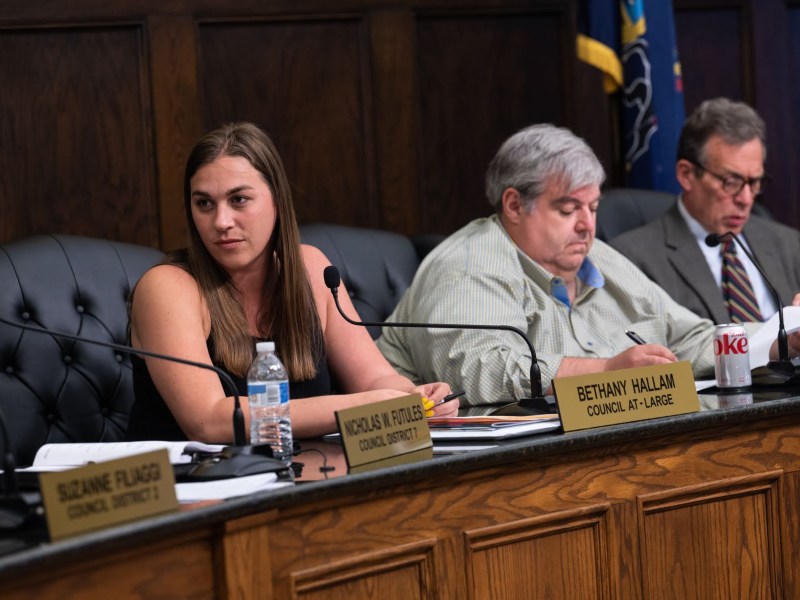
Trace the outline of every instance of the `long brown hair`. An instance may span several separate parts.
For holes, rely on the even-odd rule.
[[[289,185],[279,154],[268,135],[253,123],[241,122],[226,125],[208,133],[194,147],[187,160],[184,179],[184,204],[190,236],[188,252],[169,255],[167,262],[186,268],[196,279],[209,309],[211,322],[211,334],[214,341],[214,361],[236,375],[245,376],[253,357],[254,348],[239,295],[227,273],[212,257],[201,240],[192,216],[190,181],[199,168],[223,156],[244,157],[263,176],[272,193],[277,208],[277,219],[269,245],[274,251],[272,266],[274,273],[267,277],[257,324],[259,336],[273,339],[291,380],[312,379],[316,374],[316,364],[324,345],[322,330],[300,248],[300,238]],[[270,308],[263,311],[264,303]]]

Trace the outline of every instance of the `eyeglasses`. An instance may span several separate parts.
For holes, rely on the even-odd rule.
[[[768,184],[771,178],[765,173],[762,177],[746,178],[737,174],[732,174],[720,175],[711,171],[704,166],[689,159],[685,159],[697,168],[707,173],[717,179],[721,184],[722,190],[727,194],[734,196],[738,195],[743,189],[746,184],[750,187],[751,193],[755,196],[759,195]]]

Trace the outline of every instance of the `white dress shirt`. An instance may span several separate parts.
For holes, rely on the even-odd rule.
[[[682,201],[682,197],[678,197],[678,210],[686,222],[708,264],[717,285],[721,290],[721,275],[722,265],[721,246],[709,247],[705,242],[708,233],[700,223],[693,217],[689,213]],[[777,312],[777,306],[773,296],[758,270],[750,259],[737,245],[737,256],[744,267],[751,282],[762,317],[766,320]],[[738,234],[738,239],[752,252],[743,234]]]

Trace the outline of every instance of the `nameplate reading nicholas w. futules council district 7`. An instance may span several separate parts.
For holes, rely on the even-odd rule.
[[[432,458],[432,441],[422,402],[419,393],[401,397],[341,410],[335,413],[344,448],[349,471],[353,473]]]

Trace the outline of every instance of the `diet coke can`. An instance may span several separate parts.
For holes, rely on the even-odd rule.
[[[751,375],[749,359],[749,345],[746,331],[741,324],[722,324],[716,326],[713,344],[715,360],[716,387],[723,389],[745,388],[751,385]]]

